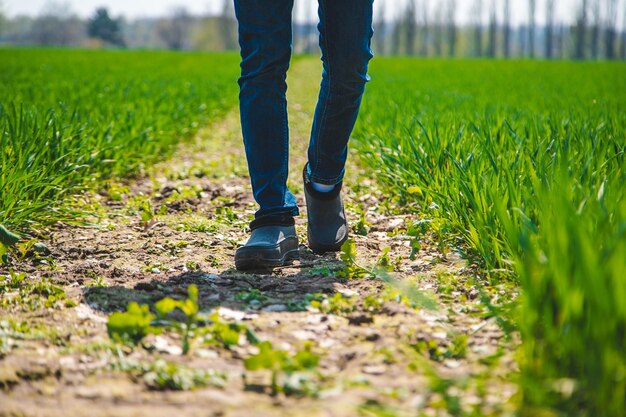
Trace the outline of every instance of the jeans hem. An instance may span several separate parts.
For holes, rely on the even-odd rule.
[[[314,182],[318,184],[329,185],[335,185],[343,181],[344,174],[342,172],[342,174],[334,178],[328,179],[319,177],[315,175],[310,175],[309,178],[312,182]]]
[[[299,209],[296,205],[295,207],[282,207],[267,209],[262,209],[258,210],[255,214],[255,219],[268,216],[291,216],[295,217],[300,215]]]

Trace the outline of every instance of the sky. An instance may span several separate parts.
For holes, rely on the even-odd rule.
[[[83,17],[91,16],[96,7],[103,6],[107,7],[113,16],[123,15],[128,18],[165,16],[174,8],[178,6],[185,6],[192,14],[201,14],[214,13],[220,9],[223,0],[61,0],[55,2],[69,4],[72,11]],[[12,17],[19,14],[36,15],[52,2],[49,0],[0,0],[5,14]],[[570,22],[574,20],[576,6],[580,0],[557,0],[557,15],[561,21]],[[518,24],[527,20],[528,10],[527,1],[521,0],[512,0],[513,14],[514,23]],[[475,0],[457,0],[458,6],[457,21],[464,23],[468,21]],[[401,10],[401,5],[407,0],[375,0],[375,7],[376,11],[384,1],[387,5],[388,15],[393,11]],[[315,8],[316,0],[296,0],[296,6],[300,16],[304,16],[303,11],[305,2]],[[537,0],[537,19],[540,24],[544,21],[544,0]],[[620,4],[618,21],[621,21],[626,5],[626,0],[619,0]],[[439,7],[445,4],[445,0],[429,0],[432,7]],[[492,0],[483,0],[485,12]],[[503,0],[494,0],[498,3],[503,4]]]

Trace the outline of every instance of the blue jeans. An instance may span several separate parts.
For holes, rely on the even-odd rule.
[[[296,198],[287,188],[289,141],[286,93],[286,73],[289,67],[292,45],[292,18],[293,0],[234,0],[239,32],[239,42],[241,50],[240,111],[243,138],[254,197],[260,207],[255,217],[293,215],[299,214]],[[356,121],[365,85],[369,78],[367,74],[368,62],[373,56],[370,47],[372,33],[372,0],[319,0],[319,42],[322,52],[323,71],[320,92],[315,112],[308,153],[311,180],[323,184],[332,185],[341,182],[344,175],[348,141]]]

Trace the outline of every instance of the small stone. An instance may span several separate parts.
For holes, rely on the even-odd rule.
[[[260,311],[267,312],[283,312],[288,311],[288,307],[286,305],[282,304],[274,304],[265,307]]]
[[[459,361],[455,360],[445,360],[443,363],[446,367],[451,369],[455,369],[461,366],[461,364]]]
[[[61,357],[59,360],[59,365],[64,368],[74,368],[76,364],[76,362],[74,358],[70,356],[66,357]]]
[[[371,342],[376,341],[380,339],[380,334],[376,332],[371,332],[365,336],[365,340]]]
[[[165,338],[161,336],[156,336],[153,345],[154,348],[159,352],[177,356],[182,355],[182,347],[178,346],[172,344]]]
[[[239,321],[243,320],[246,315],[246,313],[245,312],[233,310],[225,307],[219,307],[218,309],[218,313],[220,317],[237,321]]]
[[[199,276],[201,277],[198,278],[205,280],[213,282],[219,279],[219,276],[215,274],[211,274],[205,273]]]
[[[385,373],[386,369],[387,368],[383,365],[368,365],[370,366],[365,366],[362,371],[366,374],[371,375],[381,375]]]
[[[370,315],[362,314],[355,313],[357,314],[352,314],[347,317],[348,318],[349,324],[359,326],[365,324],[370,324],[374,322],[374,318]]]
[[[0,367],[0,386],[3,390],[7,390],[19,383],[19,378],[14,368],[5,365]]]
[[[345,288],[340,288],[342,289],[338,289],[338,292],[344,296],[347,297],[352,297],[357,296],[360,294],[356,291],[351,289]]]
[[[472,288],[467,294],[467,297],[472,300],[476,299],[478,297],[479,293],[477,289],[476,288]]]
[[[313,340],[317,339],[318,335],[317,334],[310,331],[302,330],[297,330],[291,333],[296,338],[300,340]]]
[[[195,355],[199,357],[199,358],[208,359],[214,359],[219,357],[218,353],[216,351],[205,349],[197,349],[199,350],[195,350]]]

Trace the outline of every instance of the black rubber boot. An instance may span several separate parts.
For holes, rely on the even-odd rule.
[[[304,166],[303,175],[305,194],[308,216],[308,238],[309,246],[314,253],[321,254],[327,252],[332,252],[339,251],[342,245],[348,238],[348,226],[343,205],[341,194],[342,183],[337,184],[333,190],[329,192],[319,192],[314,189],[307,173],[307,165]]]
[[[289,264],[299,258],[298,241],[297,235],[295,229],[295,223],[292,217],[272,217],[268,216],[254,220],[250,226],[252,232],[250,238],[244,246],[238,249],[235,254],[235,265],[237,270],[265,269]]]

